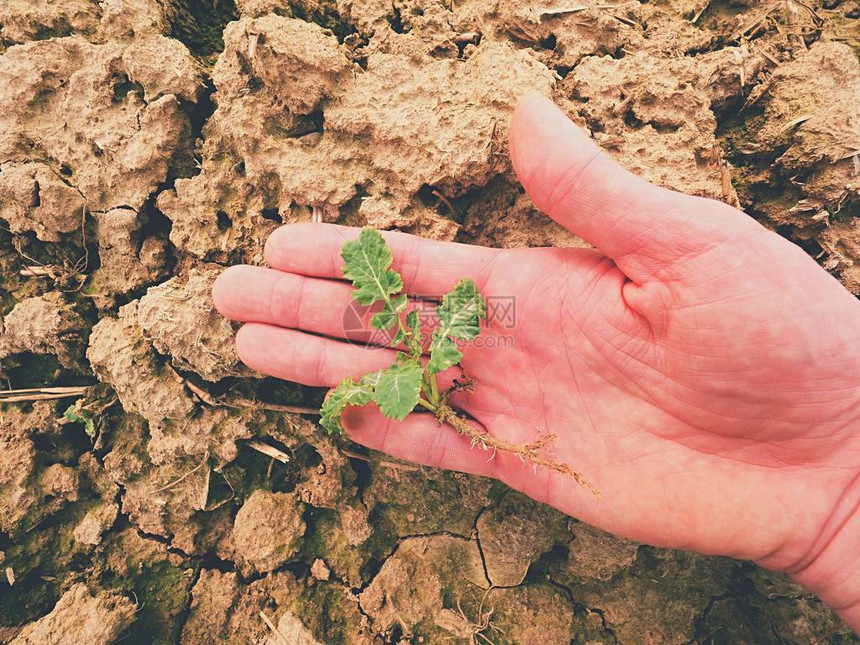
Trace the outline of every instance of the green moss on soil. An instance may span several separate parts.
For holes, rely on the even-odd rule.
[[[312,22],[332,31],[341,42],[353,30],[343,21],[338,12],[336,0],[318,0],[318,2],[307,2],[307,0],[291,0],[290,7],[294,17]]]
[[[391,526],[371,514],[369,522],[373,529],[371,536],[362,544],[355,546],[349,543],[342,529],[338,512],[329,509],[309,508],[305,517],[308,526],[301,552],[304,560],[311,563],[318,558],[323,560],[332,570],[337,577],[357,586],[362,582],[367,582],[376,571],[385,557],[395,549],[398,539]]]
[[[331,645],[339,645],[366,641],[368,637],[362,637],[364,629],[361,623],[361,615],[355,602],[349,599],[344,588],[338,583],[314,581],[303,589],[293,609],[302,622],[314,635],[319,641]]]
[[[187,46],[192,53],[199,58],[214,63],[215,56],[224,49],[223,30],[227,23],[238,19],[238,11],[233,0],[167,0],[165,11],[168,27],[166,35],[175,38]]]
[[[64,371],[55,357],[50,355],[24,353],[17,356],[15,366],[5,370],[5,377],[15,389],[34,388],[57,385],[58,377],[62,375]]]
[[[101,549],[102,585],[106,588],[118,590],[136,599],[139,607],[136,620],[124,636],[122,642],[143,645],[171,645],[177,642],[182,624],[180,617],[186,612],[189,605],[190,591],[197,574],[197,567],[178,557],[168,554],[166,547],[154,540],[140,537],[133,529],[127,528],[124,532],[111,534]]]
[[[15,575],[15,585],[0,584],[0,625],[15,625],[34,620],[49,612],[62,594],[88,567],[91,547],[77,542],[73,535],[74,527],[97,502],[87,501],[71,505],[48,518],[40,517],[39,507],[35,505],[21,523],[24,534],[11,537],[9,545],[4,550],[3,568],[11,567]]]
[[[454,473],[422,469],[398,471],[383,467],[372,469],[369,493],[374,502],[375,522],[382,521],[398,536],[425,534],[444,531],[465,535],[470,535],[476,517],[483,506],[498,498],[505,489],[503,485],[483,479],[470,479]]]

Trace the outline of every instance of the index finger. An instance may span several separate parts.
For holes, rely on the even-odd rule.
[[[407,292],[413,295],[440,296],[448,291],[464,276],[472,277],[480,288],[486,276],[485,270],[503,250],[476,246],[430,240],[399,232],[381,231],[394,257],[392,268],[401,275]],[[343,279],[341,249],[344,243],[358,237],[362,229],[331,224],[300,223],[283,226],[273,232],[266,243],[265,254],[266,262],[273,268],[301,275],[333,279]]]

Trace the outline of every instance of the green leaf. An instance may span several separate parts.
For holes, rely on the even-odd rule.
[[[412,361],[399,362],[382,372],[373,395],[373,399],[386,417],[400,420],[404,419],[418,404],[423,374],[423,369],[421,365]]]
[[[417,310],[412,310],[406,317],[406,324],[409,329],[415,337],[420,337],[420,319],[419,314]]]
[[[407,298],[405,294],[399,295],[403,288],[402,279],[398,273],[390,269],[393,260],[392,255],[381,234],[375,229],[367,227],[362,230],[358,239],[348,242],[342,247],[341,255],[345,262],[344,275],[351,280],[355,289],[353,297],[358,304],[368,306],[379,302],[383,302],[383,308],[371,318],[371,326],[378,330],[387,330],[398,325],[400,315],[407,307]]]
[[[427,369],[430,374],[436,374],[445,370],[459,363],[463,355],[454,342],[450,338],[438,336],[438,332],[434,332],[430,349],[430,359],[427,365]]]
[[[392,347],[396,347],[400,345],[406,341],[407,337],[408,330],[404,332],[405,328],[399,328],[396,333],[391,343]]]
[[[391,306],[385,306],[383,310],[374,315],[371,319],[371,324],[375,329],[382,330],[386,330],[391,328],[396,325],[400,315],[405,309],[407,305],[407,297],[405,294],[391,300]]]
[[[354,298],[359,304],[367,306],[377,302],[389,302],[391,297],[401,291],[403,287],[401,276],[389,268],[393,258],[382,236],[376,229],[364,228],[357,239],[346,243],[342,248],[341,255],[345,262],[344,273],[345,277],[351,280],[355,289]]]
[[[342,414],[347,406],[363,406],[371,401],[375,387],[380,378],[382,371],[377,371],[366,375],[356,382],[352,377],[348,377],[332,390],[320,409],[321,417],[320,423],[331,435],[342,435],[344,431],[342,423]]]
[[[414,356],[420,356],[421,352],[421,348],[420,343],[421,335],[419,314],[417,310],[412,310],[406,317],[406,326],[398,329],[397,333],[392,341],[392,346],[396,347],[404,344]]]
[[[462,340],[473,340],[480,332],[480,319],[486,318],[486,304],[473,281],[468,278],[462,278],[453,290],[444,296],[442,304],[437,309],[440,322],[439,333],[441,337],[451,337]]]
[[[69,421],[75,423],[79,423],[83,425],[86,434],[91,438],[95,438],[95,431],[94,420],[87,414],[77,412],[75,404],[71,404],[66,410],[63,416]]]
[[[435,374],[455,365],[462,359],[462,354],[451,339],[471,341],[480,333],[480,320],[486,318],[486,304],[473,281],[467,277],[460,280],[453,290],[444,296],[442,304],[437,308],[440,324],[439,329],[434,333],[430,346],[430,360],[427,371]]]

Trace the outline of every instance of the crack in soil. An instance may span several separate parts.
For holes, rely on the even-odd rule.
[[[595,607],[590,607],[582,603],[577,602],[574,598],[573,591],[570,587],[553,579],[549,573],[546,577],[547,582],[554,588],[563,593],[567,598],[574,611],[580,610],[598,616],[601,622],[602,629],[606,634],[612,638],[614,643],[618,643],[617,636],[614,630],[610,627],[605,615],[605,610]]]
[[[205,567],[201,566],[195,568],[194,574],[188,585],[187,595],[187,599],[182,611],[177,618],[177,635],[180,643],[182,638],[182,634],[191,614],[194,589],[198,582]]]

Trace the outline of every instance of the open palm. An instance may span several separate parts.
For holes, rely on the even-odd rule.
[[[600,500],[562,475],[523,464],[514,454],[483,452],[429,415],[413,415],[402,422],[386,420],[373,406],[348,409],[343,422],[354,441],[417,462],[495,477],[543,502],[604,529],[649,543],[758,560],[768,566],[799,571],[817,567],[819,554],[851,521],[860,465],[860,304],[799,249],[727,205],[658,188],[621,169],[547,101],[529,97],[519,107],[511,129],[511,156],[521,181],[538,207],[590,243],[596,250],[551,248],[502,250],[435,242],[397,233],[385,234],[408,292],[417,296],[445,294],[462,275],[474,278],[484,296],[514,302],[515,316],[490,317],[481,345],[466,348],[462,368],[479,383],[473,393],[457,393],[452,403],[470,414],[485,431],[511,442],[528,442],[543,432],[557,435],[550,454],[578,469],[601,492]],[[236,337],[241,360],[260,372],[311,385],[335,386],[341,379],[390,365],[394,352],[344,342],[343,311],[349,306],[351,289],[342,279],[339,248],[359,231],[330,225],[293,225],[277,230],[267,245],[268,268],[234,266],[215,284],[215,304],[224,315],[247,323]]]

